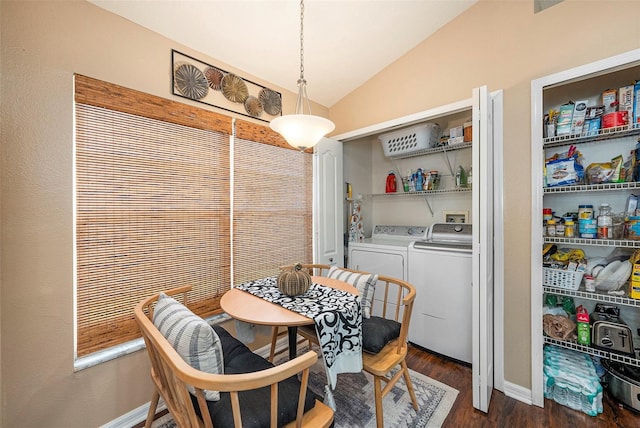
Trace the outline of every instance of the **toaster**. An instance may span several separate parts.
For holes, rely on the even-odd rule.
[[[597,304],[595,310],[591,315],[592,331],[592,345],[597,348],[612,352],[619,353],[635,357],[635,353],[632,340],[632,331],[626,324],[619,315],[619,309],[615,306],[603,304]]]
[[[594,321],[592,329],[592,343],[594,347],[613,352],[620,353],[635,357],[632,341],[632,332],[630,328],[618,320],[620,322],[604,321]]]

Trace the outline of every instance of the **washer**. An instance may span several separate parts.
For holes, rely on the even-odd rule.
[[[349,242],[349,249],[348,268],[368,272],[372,272],[406,280],[408,273],[408,246],[413,241],[426,239],[428,230],[427,226],[408,226],[376,225],[373,230],[372,237],[359,242]]]
[[[426,241],[416,241],[408,247],[408,281],[417,289],[409,331],[409,341],[423,348],[465,363],[471,363],[472,357],[472,224],[437,223],[430,226]]]

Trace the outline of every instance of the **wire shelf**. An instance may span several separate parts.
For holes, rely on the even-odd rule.
[[[591,238],[575,238],[553,237],[544,237],[544,243],[555,243],[576,245],[599,246],[605,247],[612,246],[628,248],[640,248],[640,240],[615,240]]]
[[[582,286],[577,290],[573,290],[562,288],[547,286],[543,286],[544,293],[567,296],[591,300],[609,303],[613,303],[633,307],[640,308],[640,300],[621,296],[611,295],[601,291],[591,292],[584,290]]]
[[[640,360],[627,356],[611,352],[609,352],[571,342],[555,339],[545,336],[543,341],[547,344],[558,346],[564,348],[586,353],[590,355],[638,367],[640,367]]]
[[[600,129],[600,130],[587,133],[567,135],[547,138],[543,139],[543,149],[567,145],[568,144],[582,144],[591,142],[636,135],[640,134],[640,124],[631,124],[623,126]]]
[[[593,184],[587,185],[583,184],[577,185],[560,186],[552,187],[546,187],[542,190],[544,194],[559,193],[584,192],[610,191],[613,190],[640,189],[640,182],[624,182],[622,183],[611,183]]]

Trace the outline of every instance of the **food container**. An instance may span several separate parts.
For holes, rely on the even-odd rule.
[[[586,205],[579,205],[578,218],[580,220],[585,220],[592,219],[593,217],[593,205],[589,205],[585,204]]]
[[[608,113],[603,116],[603,128],[608,128],[622,126],[627,125],[629,120],[628,111],[618,111],[616,112]]]
[[[472,122],[465,122],[463,126],[463,132],[464,142],[471,142],[472,140]]]
[[[579,219],[579,238],[597,238],[597,219]]]
[[[640,240],[640,216],[630,216],[626,223],[626,238],[632,240]]]

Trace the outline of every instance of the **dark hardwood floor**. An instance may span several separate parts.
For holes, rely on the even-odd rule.
[[[472,372],[471,367],[431,353],[410,345],[407,360],[408,366],[414,370],[457,389],[459,393],[453,406],[443,425],[444,428],[488,427],[505,428],[539,428],[543,427],[556,428],[640,428],[640,414],[624,408],[605,392],[603,402],[603,413],[594,418],[545,398],[545,409],[535,406],[531,406],[509,397],[497,390],[493,391],[488,414],[473,409],[472,392]],[[142,428],[145,423],[139,423],[132,428]],[[164,415],[167,411],[162,411],[157,417]]]
[[[488,427],[513,428],[536,427],[566,428],[619,427],[629,428],[640,427],[640,415],[621,406],[605,392],[603,402],[604,412],[596,417],[593,417],[546,399],[544,409],[526,404],[506,396],[498,390],[493,391],[488,414],[475,410],[472,401],[472,373],[470,367],[424,351],[410,345],[407,363],[410,368],[425,375],[456,388],[459,394],[443,426],[444,428],[473,427]]]

